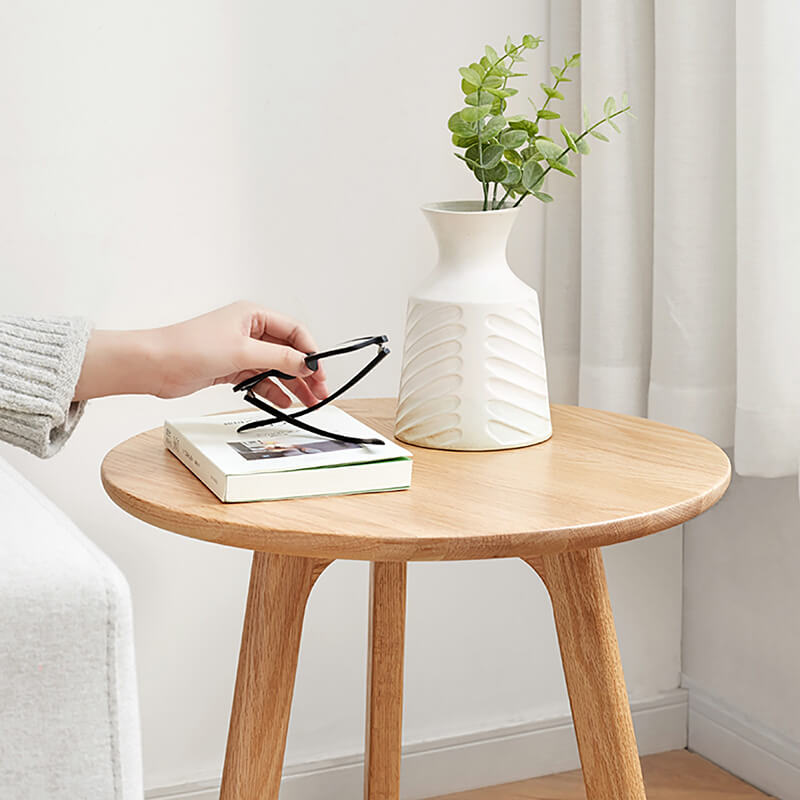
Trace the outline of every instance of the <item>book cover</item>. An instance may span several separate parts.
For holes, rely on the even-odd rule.
[[[165,421],[164,430],[165,446],[223,502],[237,502],[323,495],[397,490],[409,488],[411,479],[412,457],[410,452],[377,433],[339,408],[326,406],[303,417],[316,427],[360,438],[376,437],[384,441],[384,445],[360,445],[342,442],[303,431],[284,421],[239,434],[236,429],[245,423],[264,418],[264,412],[249,411]]]

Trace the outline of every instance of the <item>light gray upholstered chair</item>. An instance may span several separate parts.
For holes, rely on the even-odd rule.
[[[0,797],[9,800],[139,800],[143,798],[139,714],[135,675],[130,590],[119,570],[64,514],[0,458]]]

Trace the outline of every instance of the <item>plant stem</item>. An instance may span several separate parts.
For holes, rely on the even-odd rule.
[[[522,43],[511,50],[506,52],[495,61],[491,65],[489,69],[486,73],[488,75],[494,67],[501,63],[507,58],[524,48]],[[482,179],[483,193],[483,211],[488,210],[488,183]],[[477,132],[478,136],[479,162],[483,170],[482,144],[480,139],[481,125],[481,121],[478,120]],[[499,184],[495,183],[492,199],[492,207],[496,208],[495,202]],[[507,85],[508,76],[504,76],[502,88]],[[483,77],[478,88],[479,90],[483,88]]]
[[[548,94],[545,101],[540,110],[545,110],[550,101],[553,98]],[[552,88],[553,90],[557,90],[557,88],[562,79],[560,76],[555,78],[555,82]],[[561,69],[561,75],[565,72],[566,68]]]
[[[489,71],[496,66],[501,63],[508,57],[516,53],[521,49],[525,49],[522,43],[516,46],[511,50],[506,52],[495,61],[491,66]]]
[[[502,208],[511,191],[511,188],[508,188],[500,201],[498,205],[495,206],[496,209]]]
[[[500,64],[507,58],[520,51],[525,49],[524,44],[521,43],[510,50],[503,53],[496,61],[492,63],[489,69],[486,72],[487,76],[494,67]],[[483,197],[483,211],[489,210],[489,197],[488,182],[482,177]],[[477,120],[477,126],[479,161],[480,166],[483,172],[483,152],[482,143],[480,138],[481,128],[481,120]],[[495,207],[498,184],[495,182],[492,199],[492,206]],[[502,87],[506,87],[508,76],[504,76]],[[480,90],[483,88],[483,77],[477,89]],[[508,191],[500,203],[502,204],[508,195]],[[505,101],[503,101],[503,111]]]
[[[486,212],[488,204],[488,184],[485,177],[485,171],[483,159],[483,149],[481,139],[481,120],[477,119],[477,128],[479,163],[482,174],[481,180],[483,192],[483,205],[482,210]]]
[[[602,119],[593,125],[586,129],[578,136],[574,140],[576,143],[584,138],[601,125],[611,119],[629,111],[632,106],[629,105]],[[541,186],[545,177],[551,170],[553,166],[549,166],[544,170],[539,182]],[[523,199],[532,193],[527,191],[515,202],[514,207],[519,206]],[[556,160],[560,160],[563,156],[570,152],[570,148],[565,148]]]

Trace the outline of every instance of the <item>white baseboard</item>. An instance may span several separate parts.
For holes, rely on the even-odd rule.
[[[520,780],[577,768],[579,763],[572,722],[568,715],[554,718],[406,745],[403,750],[401,797],[405,800],[419,800],[443,794]],[[281,785],[281,800],[357,800],[363,796],[363,755],[359,753],[322,761],[287,765]],[[635,701],[631,704],[639,749],[642,755],[684,748],[687,743],[687,692],[681,688],[649,699]],[[219,777],[175,786],[150,789],[146,794],[147,800],[219,800]]]
[[[800,800],[800,743],[790,741],[700,689],[685,675],[681,683],[689,689],[689,748],[700,755],[765,792],[782,800]]]

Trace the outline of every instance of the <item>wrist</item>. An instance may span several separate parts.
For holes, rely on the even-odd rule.
[[[158,394],[164,381],[164,361],[163,348],[158,329],[133,331],[114,331],[94,330],[88,341],[82,369],[75,392],[75,400],[87,400],[93,398],[121,394]]]

